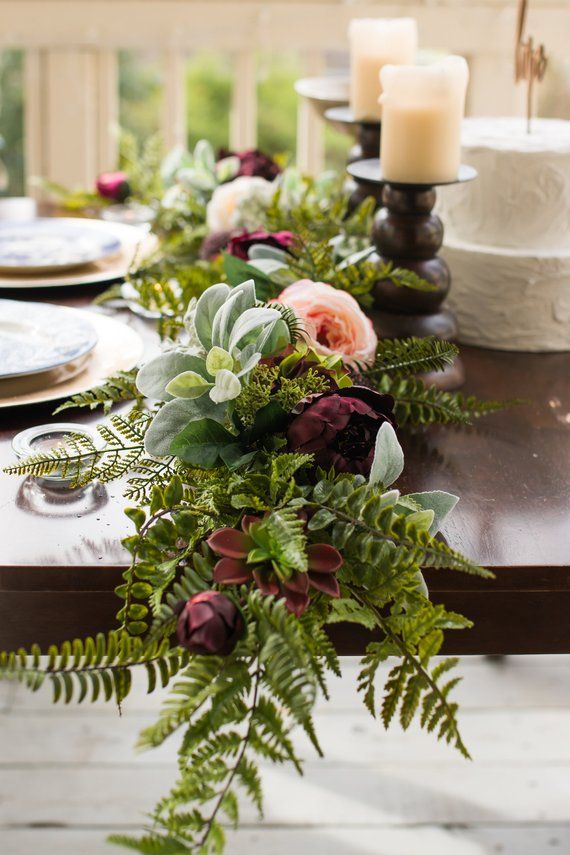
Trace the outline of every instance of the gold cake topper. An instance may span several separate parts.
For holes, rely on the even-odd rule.
[[[533,37],[529,35],[525,40],[525,30],[527,11],[527,0],[519,0],[517,22],[517,29],[515,49],[515,83],[523,80],[527,82],[527,132],[530,133],[531,129],[533,90],[534,81],[541,82],[546,71],[547,61],[545,46],[541,44],[535,47]]]

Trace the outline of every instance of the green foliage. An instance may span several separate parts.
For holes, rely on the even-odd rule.
[[[376,268],[377,281],[387,280],[398,287],[407,287],[414,290],[427,291],[433,291],[437,290],[437,286],[422,278],[411,269],[394,266],[392,262],[381,260]]]
[[[65,410],[75,408],[88,408],[92,411],[101,405],[104,414],[108,414],[115,403],[136,400],[138,405],[142,405],[142,397],[136,387],[135,381],[138,368],[125,372],[121,371],[107,378],[104,383],[86,392],[75,395],[56,408],[54,415]]]
[[[115,835],[110,841],[143,852],[182,851],[217,852],[223,849],[222,814],[234,825],[238,823],[238,790],[244,792],[262,811],[262,794],[258,766],[259,759],[291,764],[300,772],[301,762],[294,749],[290,735],[293,727],[299,723],[319,752],[311,716],[319,685],[324,684],[326,670],[338,671],[338,663],[327,639],[311,618],[298,620],[286,610],[283,603],[255,592],[243,592],[242,609],[248,623],[248,634],[230,657],[193,657],[165,703],[158,722],[141,734],[139,746],[144,749],[160,745],[173,733],[184,727],[179,753],[179,779],[169,794],[161,800],[152,815],[152,831],[139,840]]]
[[[78,434],[66,438],[66,444],[54,448],[47,452],[35,454],[4,470],[7,474],[26,475],[41,477],[58,472],[62,478],[70,479],[72,487],[83,485],[96,480],[104,482],[117,479],[129,472],[137,471],[139,466],[144,467],[144,471],[158,471],[165,464],[146,459],[144,451],[144,434],[151,420],[151,415],[134,409],[128,417],[114,415],[108,423],[96,426],[102,443],[97,443],[89,437]]]
[[[421,622],[422,630],[416,645],[407,644],[392,630],[390,618],[378,617],[378,621],[385,634],[383,642],[369,644],[361,663],[362,667],[359,677],[359,691],[363,692],[365,704],[373,717],[379,716],[387,729],[397,713],[402,727],[406,731],[419,710],[421,726],[429,732],[435,732],[438,738],[452,744],[467,759],[471,759],[459,732],[456,715],[458,710],[458,704],[449,700],[450,691],[460,682],[460,678],[446,679],[448,673],[459,661],[455,658],[442,659],[430,670],[429,659],[439,652],[443,639],[439,625],[450,626],[442,606],[434,608],[430,606],[423,609],[429,613],[418,618],[412,616],[400,621],[405,632],[409,624]],[[379,666],[393,655],[402,657],[401,661],[391,669],[384,687],[383,697],[379,709],[376,701],[375,680]],[[457,622],[457,628],[468,626],[468,621]]]
[[[160,173],[160,167],[164,152],[161,134],[156,133],[149,136],[140,144],[135,135],[128,130],[122,129],[119,140],[119,150],[120,166],[127,174],[132,193],[135,198],[144,203],[152,202],[160,198],[163,188]]]
[[[452,364],[459,351],[455,344],[431,336],[424,338],[389,339],[383,338],[378,342],[375,360],[372,366],[361,371],[364,376],[373,381],[385,373],[403,375],[432,371],[441,371],[448,365]]]
[[[492,575],[415,524],[412,518],[396,512],[393,506],[379,488],[370,487],[360,475],[339,479],[334,483],[327,480],[318,482],[306,503],[309,508],[330,515],[331,543],[349,557],[358,562],[354,574],[343,568],[341,579],[364,586],[370,598],[381,597],[383,603],[392,592],[391,587],[400,583],[400,576],[409,577],[411,582],[421,567],[447,568],[486,577]],[[315,528],[315,523],[312,519],[309,525]]]
[[[521,402],[513,401],[485,401],[472,396],[465,396],[461,393],[443,391],[434,386],[426,386],[421,379],[385,373],[370,378],[378,390],[393,395],[395,399],[395,414],[400,425],[409,424],[416,425],[438,423],[445,424],[470,425],[473,420]]]
[[[101,698],[107,701],[113,699],[119,704],[128,696],[131,686],[131,671],[135,666],[145,667],[149,681],[149,687],[155,685],[158,673],[164,686],[188,661],[188,654],[179,648],[170,646],[167,639],[146,642],[122,632],[112,631],[106,636],[100,632],[95,638],[75,639],[71,642],[64,642],[59,648],[52,644],[47,651],[47,664],[41,658],[41,649],[33,644],[29,652],[21,649],[16,652],[0,652],[0,679],[14,680],[23,683],[33,691],[38,691],[47,680],[53,686],[53,702],[62,700],[66,703],[73,701],[80,703],[87,698],[93,703]]]
[[[244,427],[251,427],[258,411],[268,404],[271,397],[272,387],[279,373],[277,367],[264,364],[258,364],[251,373],[248,385],[243,388],[241,393],[235,403],[235,412]]]
[[[178,259],[169,256],[169,247],[163,246],[159,254],[152,258],[143,260],[141,264],[128,275],[127,281],[133,290],[133,298],[143,310],[156,317],[158,324],[158,331],[161,338],[175,338],[183,328],[183,318],[191,299],[199,297],[206,289],[223,278],[219,264],[202,261],[194,261],[190,263],[181,263]],[[113,298],[112,292],[108,297]]]

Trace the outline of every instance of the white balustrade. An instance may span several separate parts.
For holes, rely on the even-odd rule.
[[[0,0],[0,49],[16,48],[25,51],[25,155],[27,176],[39,175],[76,186],[91,184],[97,173],[116,166],[118,114],[117,52],[121,49],[161,51],[164,86],[162,129],[167,146],[183,143],[186,135],[185,60],[192,51],[214,50],[229,54],[233,61],[234,84],[230,120],[230,146],[237,148],[255,146],[257,134],[256,56],[259,50],[272,53],[299,51],[308,77],[323,71],[325,51],[346,49],[346,29],[351,17],[412,15],[418,19],[421,46],[464,54],[470,63],[472,77],[468,107],[472,114],[511,114],[520,110],[520,102],[511,77],[517,3],[512,0],[408,0],[401,2],[344,2],[340,0],[265,0],[258,2],[239,0]],[[533,0],[527,30],[546,43],[550,56],[565,57],[570,26],[570,4],[565,0]],[[323,166],[323,126],[308,104],[299,103],[296,156],[301,167],[312,173]]]

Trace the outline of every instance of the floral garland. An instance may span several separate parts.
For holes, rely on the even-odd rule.
[[[262,789],[257,764],[260,759],[302,767],[290,735],[299,725],[320,755],[312,713],[319,692],[327,698],[327,673],[339,673],[339,662],[326,628],[338,622],[356,623],[375,633],[360,664],[359,689],[367,709],[387,727],[396,716],[405,730],[417,715],[422,726],[469,756],[458,730],[452,659],[431,660],[441,649],[445,631],[470,627],[469,620],[432,603],[421,570],[432,567],[490,576],[436,535],[459,499],[443,490],[402,495],[396,485],[405,465],[396,423],[438,421],[463,423],[495,406],[425,388],[413,373],[444,368],[456,354],[455,346],[435,340],[380,341],[357,301],[358,285],[369,276],[367,247],[359,246],[363,212],[348,220],[342,195],[334,203],[318,184],[287,175],[265,197],[260,221],[258,190],[235,203],[245,179],[267,180],[252,173],[221,184],[228,170],[257,169],[259,155],[228,155],[218,163],[203,145],[177,173],[165,210],[176,210],[201,237],[188,243],[194,277],[170,286],[153,277],[151,264],[131,277],[140,305],[156,310],[173,338],[132,377],[123,375],[65,405],[94,407],[134,399],[133,409],[100,425],[101,444],[79,436],[46,454],[36,455],[6,471],[37,476],[58,472],[76,485],[130,475],[126,493],[136,504],[125,511],[136,529],[124,542],[132,558],[117,593],[122,602],[115,631],[49,648],[47,665],[37,649],[0,654],[0,678],[20,680],[34,691],[51,681],[55,701],[103,697],[120,705],[129,692],[133,670],[146,671],[149,687],[172,685],[157,722],[140,735],[139,746],[150,749],[179,733],[178,779],[151,815],[151,823],[140,838],[113,836],[111,842],[144,853],[222,852],[228,823],[239,824],[238,794],[247,795],[262,812]],[[223,260],[199,259],[213,234],[225,234]],[[390,657],[395,660],[380,698],[376,690],[377,668]],[[164,251],[153,270],[180,269]],[[154,280],[153,303],[144,288]],[[251,232],[241,232],[251,213]],[[209,281],[222,271],[227,281]]]

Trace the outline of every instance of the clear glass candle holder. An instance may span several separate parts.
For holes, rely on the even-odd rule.
[[[156,216],[156,210],[151,206],[134,201],[125,202],[111,205],[102,209],[101,214],[101,219],[110,222],[114,222],[149,229]]]
[[[80,435],[90,439],[97,444],[99,439],[99,434],[95,431],[84,426],[72,423],[55,423],[29,428],[17,434],[12,441],[12,448],[16,456],[21,460],[36,454],[45,453],[60,446],[65,444],[66,439],[73,435]],[[39,485],[48,487],[52,489],[69,489],[75,478],[62,474],[61,469],[34,479]],[[86,469],[93,458],[87,455],[81,466]]]

